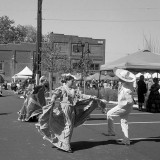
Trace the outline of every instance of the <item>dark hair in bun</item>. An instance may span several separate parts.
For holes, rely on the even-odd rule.
[[[65,80],[63,79],[61,79],[61,83],[65,83]]]
[[[64,76],[61,81],[62,83],[66,83],[68,81],[76,79],[72,76],[70,75],[66,75],[68,76]]]

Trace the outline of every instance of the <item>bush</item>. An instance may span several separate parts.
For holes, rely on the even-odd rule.
[[[98,90],[94,89],[86,89],[85,92],[86,95],[98,96]],[[83,91],[83,88],[80,89]]]
[[[118,99],[118,91],[114,89],[105,88],[107,89],[102,88],[100,92],[101,92],[102,97],[108,101],[117,101]]]

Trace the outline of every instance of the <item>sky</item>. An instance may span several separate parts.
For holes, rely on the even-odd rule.
[[[73,35],[83,37],[88,37],[96,39],[106,39],[105,56],[105,63],[111,62],[129,54],[145,49],[145,36],[147,39],[151,39],[158,45],[160,41],[160,0],[43,0],[42,5],[42,34],[46,34],[51,32],[68,35]],[[37,14],[38,0],[0,0],[1,3],[0,8],[0,17],[5,15],[9,17],[10,19],[15,21],[15,25],[31,25],[37,28]]]

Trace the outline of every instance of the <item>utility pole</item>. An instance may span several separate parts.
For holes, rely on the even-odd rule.
[[[41,56],[42,40],[42,1],[44,0],[38,0],[38,4],[37,17],[37,37],[36,52],[36,84],[39,84],[39,79],[41,75]]]

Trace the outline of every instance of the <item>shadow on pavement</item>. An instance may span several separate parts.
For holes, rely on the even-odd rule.
[[[87,119],[87,121],[94,120],[106,120],[106,118],[102,118],[98,117],[100,118],[91,118]]]
[[[147,141],[151,141],[160,142],[160,136],[156,137],[152,137],[144,138],[136,140],[131,140],[131,145],[139,142],[145,141],[149,142]]]
[[[73,149],[73,151],[83,150],[91,148],[98,146],[105,145],[113,144],[118,145],[123,145],[125,144],[118,142],[120,141],[113,139],[109,139],[111,140],[103,141],[86,141],[72,142],[71,145]],[[135,140],[131,140],[131,144],[129,145],[132,145],[139,142],[144,141],[151,141],[160,142],[160,136],[158,137],[151,137],[143,139]]]
[[[117,140],[109,140],[105,141],[94,141],[96,142],[90,141],[86,141],[72,142],[71,145],[73,149],[73,151],[75,151],[87,149],[102,145],[115,144],[119,144],[115,141]]]
[[[0,113],[0,117],[2,115],[6,115],[11,114],[11,112],[9,113]]]
[[[26,123],[37,123],[38,121],[37,117],[31,117],[28,122],[27,120]]]
[[[1,96],[0,97],[7,97],[12,96],[14,95],[8,94],[9,95],[6,94]]]

